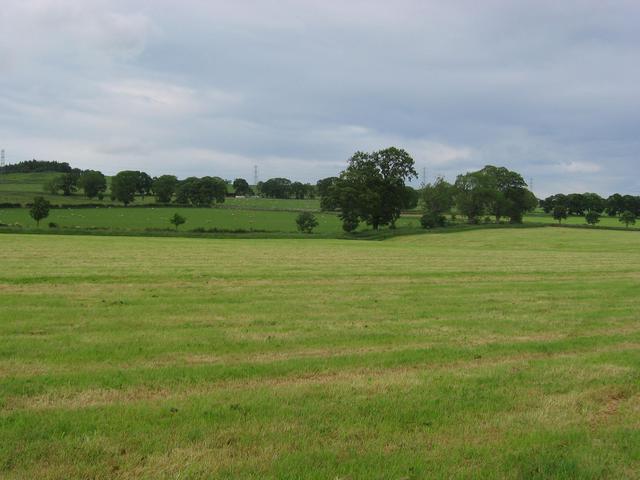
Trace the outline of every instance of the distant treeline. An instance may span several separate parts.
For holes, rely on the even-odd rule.
[[[67,162],[47,161],[34,160],[23,161],[15,164],[11,164],[1,167],[0,168],[0,173],[27,173],[50,172],[59,172],[64,173],[72,171],[72,168]]]
[[[599,214],[605,213],[611,216],[617,216],[625,212],[630,212],[637,217],[640,216],[640,196],[624,195],[617,193],[608,197],[606,199],[595,193],[584,193],[582,194],[574,193],[572,194],[558,194],[550,196],[545,199],[540,201],[540,207],[547,213],[551,213],[557,208],[564,208],[569,215],[583,216],[591,212]]]
[[[143,199],[148,196],[154,196],[158,202],[195,206],[208,206],[214,203],[223,203],[228,196],[249,196],[259,194],[265,197],[283,199],[290,198],[303,199],[316,197],[316,186],[290,180],[286,178],[272,178],[252,188],[244,178],[237,178],[232,182],[215,176],[191,177],[179,181],[175,175],[164,175],[157,177],[152,177],[145,172],[128,170],[119,172],[111,179],[110,186],[105,175],[101,171],[72,168],[67,162],[57,162],[30,160],[2,167],[2,173],[60,172],[60,174],[44,184],[44,191],[65,196],[73,195],[80,191],[89,199],[102,199],[109,193],[111,200],[122,202],[125,206],[129,204],[138,196]]]

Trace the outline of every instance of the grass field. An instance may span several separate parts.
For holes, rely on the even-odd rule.
[[[50,221],[65,227],[92,227],[140,230],[147,228],[173,228],[168,220],[176,211],[187,219],[187,223],[180,228],[184,230],[199,228],[240,229],[253,229],[273,231],[292,232],[297,231],[295,220],[298,214],[292,211],[231,209],[229,208],[83,208],[79,209],[52,209],[47,219],[40,223],[44,229]],[[0,223],[9,224],[17,224],[27,227],[35,227],[36,223],[29,215],[28,209],[0,209]],[[315,213],[319,223],[315,231],[319,233],[341,232],[341,222],[336,215],[325,213]],[[419,218],[406,217],[399,220],[398,226],[419,225]],[[361,229],[366,227],[363,223]]]
[[[103,200],[85,198],[81,191],[69,196],[55,195],[45,192],[43,187],[46,183],[60,174],[55,172],[27,173],[0,174],[0,203],[19,203],[24,204],[32,202],[35,196],[42,196],[55,205],[63,204],[67,205],[93,203],[108,205],[112,204],[121,205],[121,203],[111,201],[108,193]],[[320,206],[319,199],[305,199],[301,200],[293,199],[243,198],[230,198],[226,199],[224,203],[217,206],[224,208],[234,208],[256,210],[319,210]],[[155,203],[155,199],[152,195],[144,199],[137,197],[131,205],[145,205]],[[111,177],[107,177],[109,183]]]
[[[490,230],[421,235],[378,242],[326,240],[221,240],[3,235],[0,260],[0,478],[151,478],[350,478],[637,478],[640,470],[640,237],[637,233],[541,228]]]

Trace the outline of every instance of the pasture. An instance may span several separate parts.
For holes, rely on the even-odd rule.
[[[84,478],[294,478],[637,478],[640,467],[640,235],[632,232],[538,228],[435,233],[376,242],[329,240],[230,240],[24,235],[1,235],[0,261],[0,478]]]
[[[94,228],[135,230],[173,228],[168,219],[176,212],[184,216],[188,221],[180,229],[191,230],[197,228],[206,228],[256,230],[287,232],[295,232],[298,212],[294,211],[267,209],[219,208],[200,208],[160,207],[161,208],[92,208],[52,209],[47,218],[40,223],[41,228],[46,229],[49,222],[53,222],[64,228]],[[11,209],[0,209],[0,223],[12,225],[16,224],[32,228],[36,226],[36,222],[29,215],[28,209],[9,208]],[[315,212],[319,225],[314,231],[318,233],[333,233],[338,234],[342,232],[341,222],[336,214]],[[397,222],[398,226],[420,226],[419,217],[404,217]],[[289,201],[296,202],[296,200],[278,200],[281,204]],[[362,223],[360,230],[371,228]],[[268,204],[270,199],[264,199]]]

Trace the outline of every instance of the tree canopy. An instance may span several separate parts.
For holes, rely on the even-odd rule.
[[[78,182],[78,186],[82,188],[87,198],[93,198],[97,197],[105,192],[107,188],[107,184],[106,177],[101,172],[92,170],[85,170],[79,177]]]
[[[347,231],[353,231],[360,222],[365,222],[376,230],[381,226],[389,225],[393,227],[403,208],[407,208],[411,198],[407,193],[405,181],[418,176],[412,158],[406,151],[393,147],[370,153],[357,151],[348,161],[348,166],[335,181],[327,182],[326,187],[327,193],[323,199],[323,204],[334,206],[340,210],[340,217],[343,222],[343,228]]]
[[[48,216],[51,206],[50,202],[43,198],[44,197],[38,196],[40,197],[35,197],[32,205],[29,212],[31,217],[36,221],[38,227],[40,221]]]

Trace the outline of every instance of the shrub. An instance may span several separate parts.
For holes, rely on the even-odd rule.
[[[428,229],[446,226],[447,221],[445,216],[431,213],[423,214],[420,221],[423,228]]]
[[[358,228],[359,222],[357,219],[349,218],[343,218],[343,220],[342,227],[345,232],[350,233],[354,231]]]
[[[176,213],[169,219],[170,223],[174,225],[177,232],[179,226],[185,223],[187,219],[178,213]]]
[[[586,221],[589,225],[595,225],[600,222],[600,214],[594,211],[590,211],[585,215],[585,219]]]
[[[49,222],[48,225],[49,228],[59,228],[59,225],[57,223],[53,222]]]
[[[297,228],[300,232],[305,233],[312,233],[313,229],[318,226],[318,222],[316,216],[309,212],[302,212],[297,216],[296,220]]]

